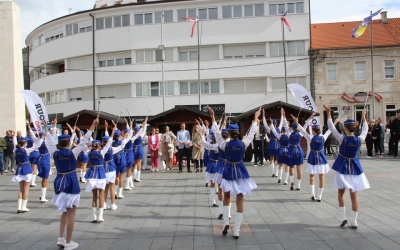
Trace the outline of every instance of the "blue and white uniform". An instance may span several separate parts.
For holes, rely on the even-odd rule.
[[[339,133],[336,129],[331,119],[328,119],[328,126],[331,131],[333,136],[339,141],[339,153],[332,167],[332,168],[336,173],[334,183],[335,188],[342,189],[349,189],[353,192],[355,192],[370,188],[369,183],[364,173],[363,169],[359,160],[359,154],[361,143],[365,138],[368,132],[368,127],[367,122],[363,123],[362,130],[360,136],[347,136]]]
[[[288,156],[289,140],[289,136],[285,133],[283,133],[287,131],[286,130],[285,126],[281,128],[281,133],[275,132],[277,131],[271,128],[272,132],[279,141],[280,145],[278,152],[277,160],[278,162],[278,167],[277,171],[274,172],[277,176],[279,178],[278,183],[281,183],[283,171],[282,166],[284,166],[285,168],[284,184],[286,185],[289,174],[286,167],[288,165],[289,160]],[[284,120],[284,125],[286,122],[286,120]]]
[[[11,180],[13,182],[19,182],[23,181],[27,182],[31,182],[32,176],[32,168],[29,160],[29,156],[31,153],[39,148],[43,141],[43,140],[39,139],[35,137],[34,139],[33,137],[34,142],[31,148],[16,148],[14,152],[16,156],[17,162],[17,168],[14,175]],[[27,140],[28,139],[23,137],[18,140],[22,141],[21,140],[27,141]]]
[[[219,157],[218,144],[214,143],[210,143],[202,139],[202,143],[205,149],[209,150],[210,157],[207,165],[206,166],[206,172],[205,179],[208,181],[213,181],[216,171],[216,167],[219,160]]]
[[[134,130],[136,133],[132,139],[133,140],[133,144],[134,160],[142,160],[143,158],[143,152],[142,139],[145,132],[145,131],[142,127],[140,130],[138,126],[136,126],[135,125]]]
[[[270,141],[268,147],[269,156],[278,156],[279,150],[279,146],[280,146],[278,138],[275,135],[272,131],[274,131],[278,133],[279,134],[282,127],[283,121],[283,117],[281,117],[279,126],[275,127],[276,123],[277,124],[276,120],[273,120],[273,124],[272,122],[271,127],[270,126],[269,127],[266,120],[264,116],[263,118],[263,124],[265,128],[270,135],[269,140],[270,138]],[[274,162],[270,163],[273,164],[273,163]]]
[[[46,135],[45,142],[47,148],[49,152],[53,157],[57,172],[57,175],[54,181],[54,187],[55,193],[51,201],[56,205],[58,210],[62,212],[66,212],[68,208],[78,207],[80,200],[80,190],[79,181],[76,174],[77,159],[79,154],[86,148],[86,144],[91,135],[92,131],[88,131],[88,133],[82,138],[77,146],[71,150],[67,148],[63,148],[58,150],[54,142],[54,137],[49,133]],[[57,140],[70,140],[70,135],[60,135]]]
[[[292,131],[288,129],[290,128],[286,128],[286,130],[289,136],[288,158],[288,166],[292,168],[296,166],[302,165],[304,161],[304,153],[300,143],[303,136],[302,135],[299,131]],[[297,127],[296,123],[292,123],[292,127],[295,126]]]

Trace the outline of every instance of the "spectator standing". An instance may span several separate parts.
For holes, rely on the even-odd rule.
[[[181,129],[177,134],[178,147],[179,163],[179,173],[182,173],[182,164],[183,156],[186,156],[187,170],[190,174],[192,172],[190,169],[190,140],[191,140],[189,131],[188,131],[184,128],[186,128],[185,123],[181,123]]]
[[[373,158],[372,152],[373,148],[373,144],[372,131],[373,129],[371,121],[368,121],[368,131],[367,135],[365,139],[367,150],[367,157],[365,158],[369,159]]]
[[[394,154],[394,158],[397,158],[398,156],[398,142],[400,138],[400,112],[398,113],[397,114],[397,118],[396,118],[392,121],[391,128],[391,137],[392,143],[391,141],[392,147],[392,153]]]
[[[372,133],[371,131],[374,146],[375,150],[375,156],[379,156],[381,159],[383,155],[381,145],[381,138],[382,128],[379,119],[377,120],[371,120],[372,126]]]
[[[154,172],[154,171],[158,172],[159,170],[158,162],[159,160],[159,154],[158,156],[160,142],[158,134],[156,132],[156,128],[152,128],[151,135],[148,139],[148,146],[150,151],[151,157],[151,164],[152,168],[151,171]]]
[[[11,130],[9,130],[6,132],[6,136],[4,138],[6,142],[6,148],[4,151],[5,173],[7,173],[9,169],[10,170],[13,172],[14,172],[16,162],[16,158],[14,152],[14,147],[17,145],[14,145],[14,138],[15,132]]]
[[[148,149],[148,137],[146,132],[143,137],[142,143],[143,151],[143,155],[142,166],[142,170],[147,170],[147,165],[148,167],[147,163]]]
[[[391,119],[387,119],[387,122],[385,128],[385,141],[388,145],[388,154],[386,155],[393,155],[392,150],[392,145],[390,143],[390,136],[391,138],[390,131],[391,123]]]
[[[203,164],[204,148],[202,144],[202,139],[201,135],[196,131],[199,131],[199,125],[197,124],[193,126],[192,133],[192,142],[193,146],[192,153],[192,160],[194,164],[196,169],[196,173],[198,172],[202,172],[203,170]]]
[[[258,162],[260,162],[260,166],[264,166],[264,138],[266,131],[265,127],[264,126],[260,126],[260,120],[257,120],[257,123],[256,132],[254,136],[253,142],[254,146],[254,157],[255,161],[254,162],[254,166],[257,166]]]
[[[331,149],[331,134],[329,134],[329,135],[325,141],[324,144],[324,149],[325,155],[331,156],[330,155],[332,154]],[[326,123],[323,127],[323,134],[325,134],[328,129],[329,129]]]
[[[6,149],[7,143],[6,145],[6,140],[4,138],[0,137],[0,174],[3,175],[4,173],[4,150]]]
[[[174,146],[173,142],[176,138],[172,131],[171,132],[168,126],[165,127],[165,132],[163,135],[162,141],[163,143],[163,159],[165,160],[166,164],[166,169],[168,170],[172,170],[173,166],[173,160]]]

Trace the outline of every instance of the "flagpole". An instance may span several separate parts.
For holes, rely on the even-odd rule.
[[[373,20],[371,20],[370,25],[370,40],[371,44],[370,48],[371,52],[371,66],[372,84],[372,119],[375,119],[375,104],[374,87],[374,66],[373,49],[373,30],[372,28],[373,24]],[[372,11],[370,13],[372,16]]]
[[[198,44],[198,58],[197,56],[198,62],[198,88],[199,106],[199,111],[201,111],[201,91],[200,74],[200,32],[199,25],[200,25],[199,21],[199,17],[197,15],[197,34],[198,40],[197,38]]]
[[[281,19],[282,35],[283,46],[284,62],[284,66],[285,78],[285,82],[286,98],[286,103],[288,103],[288,98],[287,81],[287,76],[286,59],[286,54],[285,37],[284,27],[284,23]]]
[[[165,93],[166,91],[164,77],[164,67],[165,55],[165,51],[163,41],[163,28],[164,18],[164,14],[162,14],[161,17],[162,18],[161,23],[161,46],[162,52],[161,50],[162,56],[161,60],[162,62],[162,79],[163,101],[163,112],[165,112]]]

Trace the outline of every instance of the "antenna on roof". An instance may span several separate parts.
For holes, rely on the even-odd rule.
[[[71,14],[71,10],[74,8],[70,8],[69,10],[69,14]]]

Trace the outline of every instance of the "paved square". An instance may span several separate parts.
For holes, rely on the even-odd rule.
[[[400,194],[397,189],[400,182],[399,159],[388,158],[368,160],[363,157],[361,161],[368,179],[371,185],[371,189],[359,193],[360,208],[358,230],[337,227],[340,223],[337,208],[337,192],[333,186],[334,171],[326,175],[326,183],[322,203],[309,201],[309,176],[304,173],[301,191],[290,191],[288,186],[276,183],[277,179],[271,177],[269,165],[255,168],[247,164],[250,174],[259,187],[250,196],[245,198],[245,211],[239,240],[234,240],[230,232],[226,237],[222,236],[222,221],[217,219],[217,209],[210,206],[208,190],[205,186],[204,173],[177,173],[177,168],[173,171],[162,171],[158,173],[142,172],[142,183],[135,183],[135,190],[124,192],[125,199],[117,200],[118,210],[104,212],[105,223],[99,224],[91,224],[91,193],[84,193],[85,185],[81,184],[81,202],[77,212],[73,240],[79,243],[81,249],[252,249],[400,249]],[[0,249],[58,249],[56,242],[58,235],[60,214],[50,201],[44,205],[39,202],[40,190],[40,178],[37,178],[38,187],[30,189],[28,206],[30,213],[16,214],[18,184],[10,183],[11,173],[0,176]],[[54,174],[50,178],[47,199],[52,200]],[[348,216],[351,210],[350,195],[346,193],[346,209]],[[236,207],[233,202],[231,223],[233,224]]]

